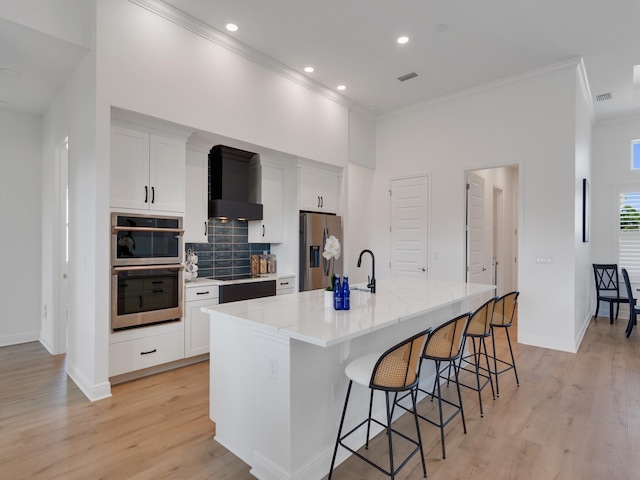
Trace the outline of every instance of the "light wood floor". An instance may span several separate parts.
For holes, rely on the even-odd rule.
[[[0,479],[230,479],[237,480],[252,479],[247,466],[212,439],[214,427],[208,417],[208,362],[112,387],[113,397],[91,404],[65,375],[65,356],[51,357],[38,342],[0,348]],[[485,416],[480,419],[475,392],[463,391],[468,433],[464,436],[459,418],[447,428],[447,459],[442,461],[438,429],[421,421],[429,479],[436,480],[470,479],[479,480],[519,480],[640,479],[640,331],[634,331],[630,339],[624,337],[625,320],[611,326],[606,318],[593,319],[577,355],[521,345],[516,346],[521,387],[517,388],[510,372],[501,377],[501,396],[493,401],[489,389],[484,390]],[[334,471],[334,480],[387,478],[352,456]],[[398,479],[422,479],[420,463],[415,456],[400,474]],[[386,456],[385,439],[371,446],[371,456]],[[412,431],[407,414],[396,422],[397,428]],[[430,408],[428,400],[419,408]]]

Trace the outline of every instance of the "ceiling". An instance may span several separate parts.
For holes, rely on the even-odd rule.
[[[445,0],[165,0],[169,4],[288,67],[333,90],[341,83],[347,87],[341,94],[376,115],[577,58],[583,57],[597,119],[640,113],[640,101],[634,96],[633,67],[640,64],[640,3],[636,0],[520,0]],[[2,107],[36,113],[41,112],[85,53],[80,47],[0,19],[0,69],[7,66],[9,59],[24,70],[19,78],[0,73],[0,98],[6,102]],[[396,78],[412,71],[418,76],[402,83]],[[240,27],[236,33],[226,32],[225,24],[234,22]],[[611,100],[595,101],[596,95],[611,93]],[[402,34],[411,38],[404,46],[395,41]],[[304,73],[303,68],[310,65],[316,69],[312,74]]]

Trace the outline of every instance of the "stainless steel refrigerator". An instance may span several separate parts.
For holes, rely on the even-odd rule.
[[[323,289],[330,285],[332,272],[338,275],[343,273],[342,262],[343,258],[342,253],[344,247],[343,243],[342,224],[340,216],[317,213],[300,212],[300,254],[299,291],[304,291],[318,289]],[[341,253],[339,259],[326,260],[322,254],[324,250],[326,239],[332,235],[340,241]]]

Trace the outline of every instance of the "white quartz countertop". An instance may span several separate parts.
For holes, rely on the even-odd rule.
[[[371,294],[363,284],[353,285],[351,293],[351,309],[347,311],[335,311],[332,306],[325,307],[325,290],[318,290],[203,307],[202,311],[217,317],[224,316],[291,338],[323,347],[328,347],[437,309],[487,293],[494,292],[495,286],[491,285],[408,278],[378,280],[375,294]]]

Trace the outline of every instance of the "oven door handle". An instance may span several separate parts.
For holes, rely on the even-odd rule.
[[[135,271],[155,269],[167,269],[184,270],[184,264],[172,264],[170,265],[143,265],[121,266],[116,266],[112,267],[112,274],[116,274],[120,272],[129,271]]]
[[[184,235],[184,229],[176,228],[167,228],[145,227],[141,227],[119,226],[112,226],[112,233],[116,233],[121,231],[132,232],[174,232],[180,235]]]

